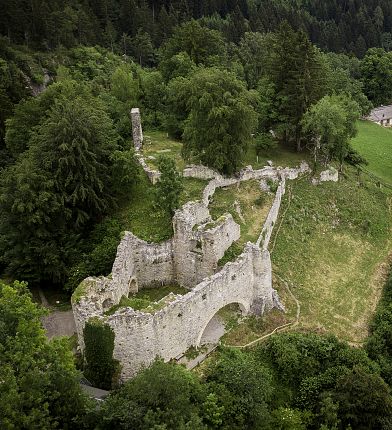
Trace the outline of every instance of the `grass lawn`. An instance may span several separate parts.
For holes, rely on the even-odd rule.
[[[140,175],[140,181],[133,188],[130,193],[130,198],[119,210],[116,215],[124,231],[130,231],[140,238],[150,242],[160,242],[168,239],[173,235],[172,226],[172,220],[170,214],[161,211],[157,211],[154,206],[154,187],[148,179],[146,175],[142,172]],[[206,181],[190,178],[184,178],[184,189],[179,200],[181,205],[188,201],[201,199],[203,191],[206,185]]]
[[[231,213],[234,219],[241,227],[241,238],[231,246],[226,252],[219,264],[224,265],[227,261],[231,261],[242,252],[244,246],[248,241],[252,242],[256,242],[273,201],[273,195],[264,192],[260,190],[259,182],[255,180],[249,180],[251,181],[241,182],[239,186],[235,185],[230,187],[217,189],[209,206],[211,217],[215,220],[226,213]]]
[[[297,166],[304,160],[309,162],[309,154],[305,152],[298,153],[293,149],[287,147],[281,144],[278,144],[275,149],[272,150],[257,156],[256,152],[255,143],[254,141],[249,145],[242,164],[242,168],[248,165],[252,165],[254,169],[258,169],[263,167],[267,165],[267,161],[272,160],[275,166],[289,167],[293,167]]]
[[[174,159],[176,163],[176,166],[179,171],[183,170],[185,166],[185,162],[181,156],[182,143],[172,139],[167,136],[167,133],[160,131],[146,131],[144,135],[143,152],[147,164],[153,169],[157,169],[157,161],[160,155],[164,155]]]
[[[366,158],[369,163],[369,165],[365,168],[384,181],[391,185],[392,185],[392,129],[387,129],[369,121],[358,121],[358,134],[352,141],[353,146],[362,156]]]
[[[367,325],[379,299],[383,285],[383,265],[392,249],[391,242],[391,197],[369,180],[359,187],[354,170],[348,170],[348,177],[337,183],[325,183],[316,187],[311,185],[308,178],[288,182],[288,188],[280,213],[286,215],[278,221],[282,223],[276,241],[276,245],[272,250],[273,270],[292,285],[292,291],[301,304],[300,327],[335,334],[340,338],[355,343],[361,343],[367,335]],[[288,317],[294,318],[296,307],[287,299]]]
[[[175,286],[166,286],[154,288],[141,289],[139,292],[128,297],[123,296],[121,299],[119,304],[112,307],[104,314],[108,315],[112,315],[119,309],[123,307],[130,307],[136,310],[147,312],[155,312],[157,311],[166,305],[166,301],[159,304],[157,302],[172,293],[178,295],[184,295],[189,291],[182,287],[173,285]]]

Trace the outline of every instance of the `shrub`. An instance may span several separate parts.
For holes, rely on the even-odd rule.
[[[104,389],[111,389],[115,383],[119,374],[120,366],[118,361],[113,359],[114,342],[115,336],[113,330],[106,324],[96,318],[91,318],[86,324],[84,329],[85,353],[85,369],[84,373],[87,379],[95,386]]]

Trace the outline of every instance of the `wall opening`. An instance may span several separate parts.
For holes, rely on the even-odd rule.
[[[112,299],[108,298],[109,299],[104,300],[102,304],[103,310],[105,311],[112,307],[113,305],[114,304]]]
[[[131,278],[129,281],[128,286],[129,288],[128,293],[128,297],[130,294],[134,294],[138,292],[138,284],[136,279],[135,278]]]
[[[200,333],[197,346],[208,345],[213,345],[218,343],[220,339],[230,327],[234,325],[247,313],[244,305],[239,303],[232,303],[223,307],[219,310],[207,321],[205,326],[201,333]]]

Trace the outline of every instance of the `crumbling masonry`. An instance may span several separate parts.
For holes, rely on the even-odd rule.
[[[121,380],[125,380],[133,376],[144,366],[148,365],[158,356],[167,361],[181,356],[192,346],[198,347],[205,328],[215,313],[228,304],[237,303],[244,314],[251,313],[260,315],[274,307],[276,295],[272,287],[272,270],[268,244],[271,233],[278,216],[281,198],[284,193],[286,178],[294,178],[309,168],[304,164],[298,169],[274,169],[270,167],[259,170],[245,169],[239,178],[226,179],[216,173],[205,188],[202,202],[190,202],[176,212],[173,220],[174,234],[172,239],[160,244],[150,244],[139,239],[127,231],[120,244],[110,277],[88,278],[83,282],[74,295],[73,308],[79,342],[83,350],[83,328],[88,319],[95,316],[106,321],[115,333],[114,357],[122,364]],[[248,243],[243,252],[234,262],[228,263],[217,273],[217,263],[227,249],[240,235],[239,226],[228,213],[212,224],[208,208],[208,202],[216,188],[235,184],[239,181],[253,179],[264,180],[268,178],[281,180],[272,207],[257,244]],[[187,287],[190,291],[182,296],[170,297],[165,306],[155,313],[146,313],[123,307],[111,316],[104,316],[105,311],[119,302],[122,296],[126,296],[143,288],[173,283]],[[197,166],[184,170],[184,176],[202,178],[210,170]]]
[[[188,203],[175,213],[173,220],[174,238],[159,244],[146,243],[127,231],[119,244],[111,275],[107,277],[89,278],[83,281],[74,294],[72,304],[79,342],[83,351],[83,329],[86,321],[93,317],[104,320],[115,332],[114,358],[122,364],[121,379],[125,380],[135,375],[143,366],[147,366],[158,356],[166,361],[180,357],[192,346],[198,347],[207,324],[221,308],[232,303],[238,304],[243,314],[260,315],[279,304],[276,293],[272,287],[272,270],[268,245],[278,214],[287,179],[293,179],[310,169],[304,162],[298,169],[285,169],[268,167],[258,170],[247,167],[235,178],[226,178],[203,166],[189,166],[183,171],[183,176],[209,180],[201,201]],[[229,213],[212,223],[208,208],[209,201],[217,188],[232,185],[255,178],[265,188],[267,179],[280,182],[273,203],[256,244],[248,243],[239,257],[233,262],[228,263],[218,272],[218,262],[230,245],[240,237],[240,228]],[[105,316],[105,311],[120,302],[121,298],[146,287],[165,285],[177,284],[185,287],[190,291],[182,296],[171,295],[162,299],[160,309],[153,313],[137,311],[131,308],[120,308],[113,315]]]

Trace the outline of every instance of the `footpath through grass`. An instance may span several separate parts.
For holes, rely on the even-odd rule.
[[[392,129],[387,129],[369,121],[358,121],[358,135],[352,141],[353,146],[362,156],[366,158],[369,163],[366,169],[387,183],[392,185]]]
[[[300,327],[333,333],[341,339],[353,342],[362,342],[367,335],[368,322],[375,308],[381,293],[383,282],[381,274],[381,265],[391,251],[391,198],[389,194],[379,189],[371,180],[359,185],[354,170],[349,170],[347,179],[343,179],[338,183],[325,183],[316,187],[311,184],[308,177],[288,182],[288,189],[281,208],[281,215],[287,210],[281,226],[272,255],[273,266],[275,271],[291,284],[293,292],[301,304]],[[288,314],[293,320],[296,308],[292,301],[286,300],[289,312]],[[285,295],[284,290],[280,288],[283,298]]]

